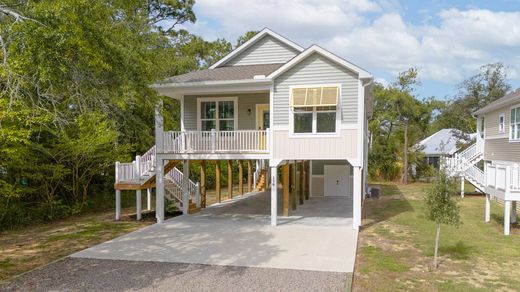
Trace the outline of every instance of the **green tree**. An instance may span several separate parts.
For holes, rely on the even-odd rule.
[[[246,33],[240,36],[237,40],[236,46],[234,47],[238,47],[249,40],[250,39],[259,33],[259,31],[247,31]]]
[[[425,205],[425,214],[427,219],[436,223],[436,233],[434,251],[434,258],[433,265],[435,269],[438,267],[437,259],[440,236],[441,224],[459,226],[461,222],[459,211],[459,207],[456,200],[452,197],[455,192],[453,181],[442,171],[439,173],[435,182],[427,192],[424,199]]]
[[[504,96],[507,92],[511,90],[511,85],[508,83],[506,67],[501,63],[494,63],[481,66],[476,74],[465,80],[458,85],[458,92],[454,99],[446,101],[440,109],[440,112],[435,121],[433,127],[433,132],[445,128],[451,128],[455,127],[460,130],[467,133],[472,133],[476,131],[476,122],[473,116],[473,112]]]

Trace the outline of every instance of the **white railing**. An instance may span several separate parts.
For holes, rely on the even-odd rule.
[[[226,131],[170,131],[164,133],[164,148],[165,152],[174,153],[269,153],[269,129],[264,130],[248,130]]]
[[[182,202],[183,194],[182,196],[183,191],[182,188],[184,175],[181,171],[174,167],[165,175],[166,179],[170,181],[173,185],[171,190],[172,194],[178,201]],[[192,181],[193,180],[188,180],[188,186],[189,198],[195,201],[196,205],[200,207],[200,191],[199,184]]]
[[[486,172],[486,181],[487,187],[489,187],[503,191],[506,191],[506,186],[508,186],[508,181],[509,181],[508,177],[510,173],[509,166],[493,165],[488,165]]]
[[[509,174],[510,172],[510,191],[513,192],[520,192],[520,169],[518,165],[516,163],[514,166],[510,167]]]
[[[135,161],[131,163],[124,163],[116,162],[115,167],[115,178],[116,182],[127,182],[135,180],[138,178],[136,171],[136,166]]]
[[[145,154],[141,156],[139,160],[140,164],[140,174],[141,176],[155,172],[155,164],[156,158],[155,160],[156,154],[156,146],[154,145],[153,147],[148,150]]]
[[[255,188],[258,183],[258,181],[262,170],[268,167],[269,160],[257,160],[256,163],[255,171],[253,174],[253,183]]]
[[[467,169],[465,173],[470,178],[481,186],[484,186],[485,182],[485,177],[484,173],[481,169],[474,165],[473,165]]]

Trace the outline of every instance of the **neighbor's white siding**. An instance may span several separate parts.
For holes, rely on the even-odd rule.
[[[358,79],[356,74],[343,68],[337,64],[316,53],[315,53],[274,80],[274,126],[280,126],[289,125],[289,108],[290,86],[294,86],[328,84],[341,84],[341,95],[340,99],[341,115],[342,124],[357,123],[358,83]]]
[[[294,49],[286,45],[270,36],[266,36],[221,66],[234,66],[245,65],[266,64],[285,63],[294,57],[298,52]]]

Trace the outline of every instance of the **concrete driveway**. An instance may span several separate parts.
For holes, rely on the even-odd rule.
[[[357,231],[352,230],[351,209],[350,202],[343,198],[312,198],[299,207],[290,217],[279,217],[279,226],[273,228],[269,224],[269,192],[249,194],[229,202],[212,206],[195,215],[182,216],[170,219],[163,224],[156,224],[74,254],[72,258],[80,258],[180,263],[259,268],[269,268],[348,273],[353,272],[357,241]]]

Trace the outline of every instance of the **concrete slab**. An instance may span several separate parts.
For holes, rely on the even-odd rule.
[[[270,198],[267,192],[248,195],[234,201],[208,208],[196,215],[182,216],[171,219],[162,224],[156,224],[74,254],[73,257],[120,260],[169,262],[250,267],[291,269],[332,272],[353,272],[357,241],[357,231],[352,230],[352,219],[348,217],[348,209],[342,208],[339,198],[309,200],[291,217],[279,217],[280,225],[276,227],[270,227],[268,214],[269,204],[261,204]],[[329,209],[328,213],[318,207]]]

